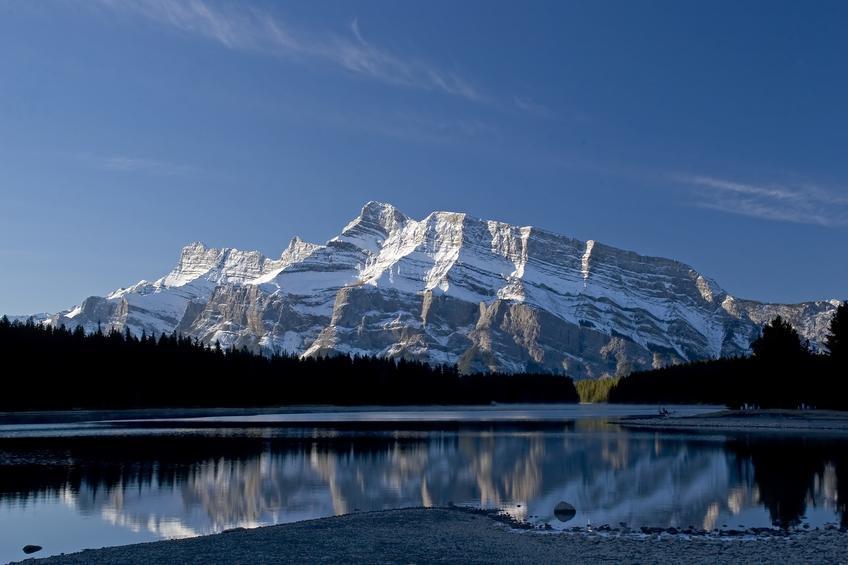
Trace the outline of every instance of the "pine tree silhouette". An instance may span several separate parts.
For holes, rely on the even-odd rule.
[[[808,353],[808,349],[801,339],[798,333],[790,323],[778,316],[763,327],[762,335],[750,345],[755,357],[769,362],[782,361],[789,359],[795,359]]]
[[[269,406],[293,404],[474,404],[496,402],[577,402],[578,396],[572,380],[564,375],[542,374],[504,374],[496,373],[460,375],[456,367],[434,366],[412,359],[399,360],[364,356],[340,356],[301,359],[291,354],[263,356],[232,345],[225,354],[219,342],[209,345],[179,333],[134,336],[130,331],[111,327],[105,336],[101,326],[89,335],[79,325],[72,330],[33,322],[14,322],[0,318],[0,358],[8,368],[32,366],[37,359],[38,380],[20,371],[7,370],[0,374],[0,410],[190,406]]]
[[[837,309],[829,325],[829,332],[825,340],[825,345],[834,361],[843,366],[848,360],[848,302],[843,302]]]
[[[779,316],[764,326],[762,333],[751,345],[753,355],[749,357],[735,357],[691,362],[647,371],[635,372],[617,382],[609,392],[609,401],[615,403],[629,402],[658,404],[687,403],[723,404],[733,408],[748,406],[793,408],[808,407],[848,409],[848,381],[845,377],[844,367],[839,367],[833,357],[811,353],[807,342],[803,341],[790,323]]]

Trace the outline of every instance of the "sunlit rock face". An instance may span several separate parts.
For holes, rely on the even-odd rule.
[[[143,281],[104,297],[88,297],[81,305],[50,317],[50,323],[70,326],[127,328],[136,333],[180,332],[210,343],[250,348],[256,351],[309,355],[341,353],[413,358],[435,363],[458,364],[462,370],[557,371],[581,378],[615,375],[684,361],[747,353],[762,324],[779,314],[788,320],[815,346],[821,342],[838,300],[789,305],[769,304],[733,298],[710,279],[678,261],[638,255],[592,241],[584,242],[539,229],[476,219],[461,213],[435,212],[421,220],[411,219],[389,204],[369,202],[339,235],[321,246],[294,238],[277,260],[255,252],[208,248],[198,242],[185,247],[173,272],[153,282]]]

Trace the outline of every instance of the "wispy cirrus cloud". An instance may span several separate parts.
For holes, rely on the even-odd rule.
[[[366,41],[357,19],[352,20],[344,34],[333,32],[318,32],[295,28],[279,18],[260,10],[205,0],[98,0],[99,4],[113,11],[133,14],[187,33],[195,34],[216,42],[229,49],[255,51],[274,56],[307,62],[321,62],[364,77],[395,85],[439,92],[473,101],[480,101],[483,97],[473,85],[457,73],[439,68],[427,62],[397,55]]]
[[[551,109],[528,98],[524,97],[514,96],[514,105],[520,110],[543,118],[554,119],[559,117],[558,114]]]
[[[835,227],[848,225],[848,194],[810,184],[754,184],[700,175],[671,175],[672,181],[684,183],[692,187],[695,197],[695,206],[735,214],[770,220]]]

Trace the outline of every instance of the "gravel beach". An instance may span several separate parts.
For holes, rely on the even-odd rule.
[[[720,563],[848,563],[848,534],[835,530],[816,530],[775,537],[762,535],[733,537],[691,536],[662,534],[582,533],[556,533],[517,529],[486,514],[453,508],[427,509],[419,508],[355,514],[180,540],[165,541],[86,551],[38,560],[28,559],[24,563],[53,564],[181,563],[430,563]]]
[[[625,418],[618,421],[622,426],[633,429],[657,429],[671,431],[745,432],[775,432],[786,433],[801,432],[809,434],[848,435],[848,412],[817,410],[787,410],[773,409],[767,410],[732,411],[728,410],[692,416],[658,416]]]

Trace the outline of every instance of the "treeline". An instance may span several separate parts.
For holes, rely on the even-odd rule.
[[[342,405],[477,404],[527,402],[578,402],[578,396],[571,378],[547,374],[507,374],[493,373],[461,375],[455,367],[436,367],[414,361],[345,355],[303,359],[290,355],[259,356],[244,349],[226,351],[180,335],[138,336],[116,331],[85,333],[81,327],[71,330],[27,322],[11,322],[6,317],[0,318],[0,410],[107,408],[272,406],[294,404],[337,404]]]
[[[685,403],[721,404],[734,408],[746,406],[765,408],[788,408],[809,407],[839,409],[848,409],[848,304],[843,303],[837,310],[830,324],[824,352],[813,352],[789,323],[779,317],[764,326],[761,336],[751,344],[753,356],[694,362],[641,372],[636,372],[622,379],[610,390],[609,402],[662,404]]]

